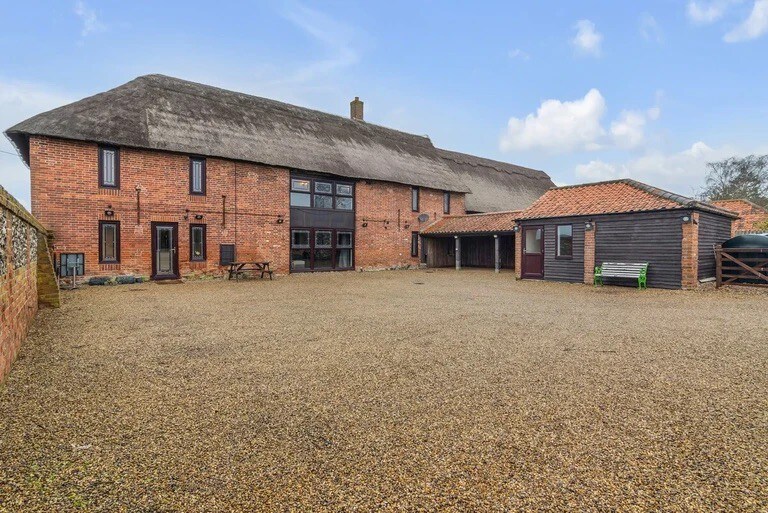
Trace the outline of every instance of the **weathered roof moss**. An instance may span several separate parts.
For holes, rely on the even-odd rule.
[[[472,212],[493,212],[525,209],[555,184],[545,172],[452,151],[438,149],[438,152],[448,165],[470,189],[471,193],[466,195],[466,210]]]
[[[227,158],[364,179],[381,180],[459,192],[469,192],[462,176],[452,171],[428,138],[276,101],[161,75],[146,75],[110,90],[35,116],[5,131],[18,148],[25,161],[29,162],[29,135],[40,135]]]

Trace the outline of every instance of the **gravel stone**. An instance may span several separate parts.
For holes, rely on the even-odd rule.
[[[514,280],[513,274],[477,270],[302,274],[270,280],[196,281],[161,287],[153,283],[65,291],[62,309],[42,310],[0,392],[0,511],[476,511],[766,511],[768,507],[768,349],[765,322],[768,293],[743,289],[668,291]]]

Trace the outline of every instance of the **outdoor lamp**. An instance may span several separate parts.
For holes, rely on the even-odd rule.
[[[585,230],[590,231],[592,230],[594,226],[592,221],[590,220],[585,223]]]
[[[520,226],[516,225],[513,228],[513,232],[516,233],[520,231]]]
[[[201,214],[196,214],[195,217],[196,220],[200,220],[203,219],[204,216]]]
[[[282,215],[279,215],[276,222],[278,223],[276,224],[282,224],[284,223],[284,219]]]
[[[112,205],[108,205],[107,209],[104,212],[105,216],[110,217],[114,216],[114,210],[112,209]]]
[[[364,228],[368,226],[368,223],[367,222],[363,222],[362,224],[362,228],[363,226]]]
[[[687,223],[691,221],[691,216],[687,215],[686,215],[682,217],[682,221],[685,223]]]

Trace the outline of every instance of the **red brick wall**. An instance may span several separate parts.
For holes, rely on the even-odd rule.
[[[356,210],[356,268],[382,268],[396,266],[413,266],[419,264],[419,257],[411,257],[411,235],[413,231],[419,231],[443,216],[443,191],[421,188],[419,195],[419,212],[413,212],[411,204],[411,187],[407,185],[373,181],[360,181],[356,186],[357,205]],[[464,194],[451,194],[451,214],[465,214]],[[427,214],[430,218],[424,222],[418,222],[419,214]],[[367,227],[362,227],[363,223],[367,223]]]
[[[749,233],[759,231],[764,224],[768,222],[768,210],[752,203],[747,200],[721,200],[713,201],[712,203],[722,208],[738,213],[740,218],[733,221],[731,231],[732,237],[741,233]]]
[[[691,289],[698,287],[698,266],[699,260],[698,256],[699,244],[699,232],[698,228],[699,212],[692,212],[692,222],[683,223],[682,228],[683,233],[682,240],[682,281],[681,286],[685,289]]]
[[[0,264],[0,382],[6,376],[22,342],[38,309],[36,256],[32,246],[37,244],[37,231],[3,206],[5,202],[0,202],[0,221],[4,229],[0,230],[3,240],[0,246],[2,257]],[[14,231],[16,231],[17,248],[23,247],[23,253],[14,252]],[[22,246],[17,245],[22,238],[27,242]],[[0,195],[8,194],[0,188]],[[14,230],[14,224],[22,228]]]
[[[54,234],[54,252],[85,252],[86,275],[151,274],[151,221],[178,222],[180,274],[219,273],[219,243],[236,243],[238,259],[263,259],[271,261],[273,269],[279,273],[289,272],[290,213],[288,169],[213,158],[206,159],[207,193],[204,197],[189,195],[189,156],[166,152],[125,148],[120,149],[120,190],[102,189],[98,186],[98,144],[32,136],[30,143],[33,214]],[[417,223],[418,213],[411,212],[410,186],[374,181],[358,181],[356,187],[356,267],[376,268],[418,264],[418,258],[410,258],[411,231],[416,231],[442,215],[442,192],[422,188],[420,199],[421,212],[429,214],[429,222]],[[120,220],[121,242],[120,264],[98,264],[98,220]],[[189,261],[189,223],[207,225],[207,261],[201,263]],[[451,213],[465,214],[463,194],[452,194]],[[140,221],[137,217],[137,186],[141,186],[140,199]],[[103,214],[106,209],[116,212],[110,219]],[[222,214],[222,198],[225,194],[226,215]],[[204,215],[204,220],[194,220],[196,214]]]

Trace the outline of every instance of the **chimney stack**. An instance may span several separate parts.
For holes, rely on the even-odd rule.
[[[350,102],[350,115],[351,119],[362,121],[364,120],[364,103],[360,99],[356,96],[354,100]]]

